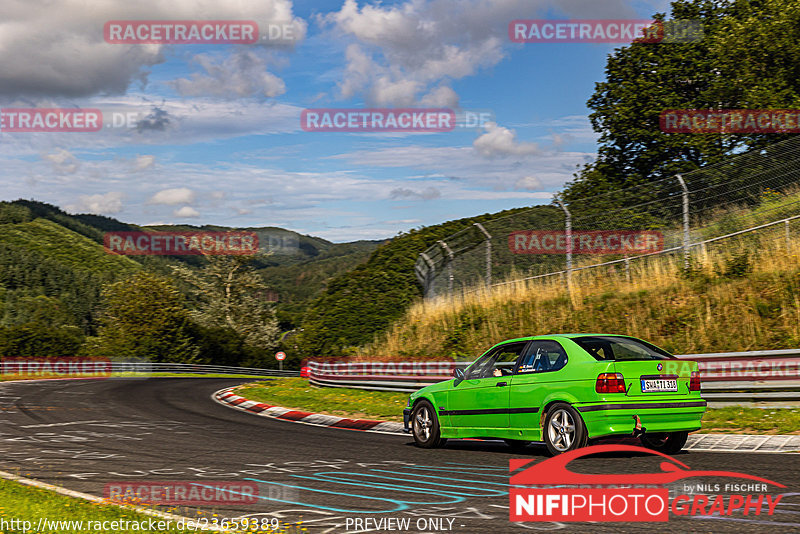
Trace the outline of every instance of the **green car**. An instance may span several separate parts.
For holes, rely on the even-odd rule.
[[[685,445],[688,433],[700,429],[707,402],[700,397],[700,382],[697,363],[678,359],[650,343],[628,336],[597,334],[560,334],[513,339],[494,346],[464,370],[456,368],[453,379],[428,386],[410,395],[404,414],[405,431],[412,433],[417,445],[426,448],[440,447],[449,438],[501,438],[513,447],[525,446],[531,441],[543,441],[552,455],[587,445],[589,440],[605,436],[637,435],[644,446],[669,454],[677,452]]]

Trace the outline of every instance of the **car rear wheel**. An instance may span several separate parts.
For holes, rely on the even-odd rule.
[[[440,428],[437,416],[433,407],[428,401],[422,400],[414,408],[411,415],[411,420],[413,436],[417,445],[423,448],[434,448],[442,446],[447,440],[440,437]]]
[[[643,445],[650,449],[667,454],[674,454],[680,451],[685,444],[688,438],[688,432],[684,431],[680,432],[660,433],[645,433],[640,438]]]
[[[543,430],[543,438],[548,450],[551,455],[556,455],[585,446],[587,441],[587,433],[583,422],[578,412],[571,406],[565,403],[557,403],[552,406],[547,413]]]

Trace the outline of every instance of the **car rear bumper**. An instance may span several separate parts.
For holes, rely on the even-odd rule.
[[[405,408],[403,411],[403,419],[404,427],[403,431],[406,433],[411,433],[410,420],[412,409],[410,408]]]
[[[632,434],[636,426],[636,415],[641,422],[641,427],[645,428],[647,432],[661,432],[694,431],[700,429],[702,416],[706,409],[707,403],[703,399],[696,399],[676,401],[601,403],[591,403],[575,405],[584,421],[590,438],[609,435]]]

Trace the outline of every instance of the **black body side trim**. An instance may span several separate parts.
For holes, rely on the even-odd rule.
[[[586,412],[604,410],[633,409],[649,409],[672,408],[703,407],[707,405],[707,401],[694,401],[692,402],[668,402],[646,403],[632,403],[583,406],[577,408],[579,412]]]
[[[460,410],[440,410],[439,415],[478,415],[501,414],[537,413],[540,408],[510,408],[506,409],[482,409]]]

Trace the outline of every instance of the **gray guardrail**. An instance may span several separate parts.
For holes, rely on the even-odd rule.
[[[162,373],[195,374],[230,374],[256,376],[299,376],[299,371],[237,367],[194,364],[142,362],[119,361],[111,361],[111,373],[134,373],[139,374]]]
[[[678,355],[680,359],[697,361],[700,369],[702,396],[715,405],[770,402],[800,404],[800,349]],[[450,379],[456,367],[465,367],[471,362],[357,362],[337,363],[312,361],[308,363],[310,369],[309,379],[312,384],[329,387],[341,387],[374,390],[412,392],[430,384]]]

